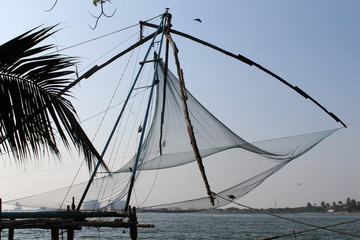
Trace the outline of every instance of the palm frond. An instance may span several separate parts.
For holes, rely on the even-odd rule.
[[[0,153],[11,151],[18,160],[23,161],[31,154],[38,156],[41,150],[48,150],[58,156],[57,134],[66,146],[70,146],[68,139],[83,153],[90,169],[95,164],[96,160],[100,161],[105,168],[106,166],[99,154],[81,127],[76,117],[76,112],[71,102],[61,95],[61,91],[72,81],[67,77],[74,72],[68,69],[75,64],[75,59],[55,53],[45,54],[48,50],[53,49],[54,45],[36,46],[54,33],[53,27],[38,29],[33,29],[15,38],[0,46],[0,100],[1,104],[0,111]]]

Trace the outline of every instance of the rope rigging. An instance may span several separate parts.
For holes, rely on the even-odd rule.
[[[134,121],[132,126],[130,126],[130,129],[136,129],[136,123],[138,122],[140,114],[141,109],[139,107],[137,110],[136,114],[133,113],[133,110],[135,99],[134,97],[133,100],[131,104],[130,103],[129,112],[130,112],[128,116],[125,125],[126,129],[129,121],[130,114],[136,115],[134,116],[136,121]],[[118,151],[119,151],[121,144],[123,138],[125,133],[123,132],[119,143],[117,140],[117,134],[114,140],[114,144],[110,156],[116,156]],[[148,85],[151,80],[151,73],[148,74],[147,80],[144,84]],[[113,185],[112,189],[110,190],[110,194],[113,195],[113,194],[116,190],[117,185]],[[140,105],[142,105],[144,101],[145,94],[142,94],[140,102]],[[124,153],[125,154],[127,153],[130,143],[131,142],[128,142],[127,147]],[[130,139],[132,136],[135,132],[136,131],[131,131]],[[117,146],[117,150],[115,154],[114,152],[115,150],[115,146]],[[103,183],[105,188],[107,187],[107,183]],[[119,132],[120,131],[120,127],[119,126],[118,131]],[[107,182],[111,179],[107,178]],[[134,88],[134,90],[138,89],[140,88]],[[139,78],[143,79],[143,76]],[[121,158],[124,160],[125,158],[126,157]],[[139,85],[141,84],[139,81]],[[122,163],[119,165],[123,165]],[[138,143],[134,144],[137,145]],[[105,191],[104,194],[102,195],[105,195]],[[135,141],[138,142],[138,141],[139,140]],[[115,162],[112,163],[115,164]],[[145,91],[140,91],[143,92]]]
[[[82,122],[92,118],[101,114],[103,114],[102,119],[96,131],[94,138],[96,137],[103,122],[103,121],[109,110],[121,104],[123,105],[117,120],[108,140],[101,155],[103,157],[110,141],[114,136],[114,144],[111,150],[109,161],[114,160],[120,150],[120,144],[123,140],[124,132],[123,135],[119,134],[120,126],[124,125],[127,126],[130,114],[136,115],[136,120],[138,120],[140,109],[139,107],[137,114],[132,112],[134,101],[131,101],[134,97],[150,88],[152,92],[155,85],[157,85],[156,78],[156,72],[152,84],[144,87],[138,87],[140,83],[136,83],[139,76],[143,75],[143,72],[139,71],[137,76],[132,78],[136,80],[129,86],[130,92],[126,99],[122,103],[116,104],[112,106],[115,93],[118,90],[120,82],[124,75],[125,69],[124,71],[117,85],[109,103],[104,111],[82,121]],[[168,55],[169,44],[171,44],[174,50],[174,55],[177,55],[177,49],[170,35],[170,32],[181,35],[184,34],[170,29],[170,21],[167,25],[159,25],[157,31],[154,32],[146,37],[141,37],[139,41],[101,65],[96,65],[79,77],[72,83],[62,90],[64,94],[67,91],[72,87],[83,79],[89,77],[96,72],[130,51],[134,50],[135,48],[152,39],[152,46],[154,45],[154,41],[158,34],[163,33],[162,38],[165,36],[167,40],[166,44],[166,55]],[[143,141],[145,134],[149,132],[146,128],[147,118],[152,119],[150,115],[153,113],[152,104],[150,107],[151,99],[150,95],[146,114],[140,125],[135,120],[131,129],[135,129],[138,125],[141,132],[139,129],[138,133],[132,132],[132,134],[138,134],[137,137],[142,136],[136,141],[138,144],[138,149],[136,153],[136,159],[132,168],[129,168],[133,174],[128,180],[128,184],[125,189],[129,189],[126,202],[126,208],[129,204],[131,192],[134,192],[136,202],[139,203],[133,184],[135,180],[136,169],[138,166],[138,161],[140,157],[141,147],[143,147]],[[312,98],[296,86],[293,86],[284,80],[263,67],[240,55],[234,55],[233,57],[250,65],[255,66],[276,78],[289,87],[293,89],[304,97],[309,99],[312,101],[345,127],[347,126],[332,113],[328,111]],[[110,200],[115,201],[116,197],[121,196],[118,200],[122,199],[124,190],[119,188],[117,193],[116,184],[110,185],[108,188],[106,181],[110,181],[110,178],[104,178],[101,183],[97,197],[100,201],[105,200],[108,195],[111,195],[111,198],[108,202],[108,206],[111,204]],[[244,207],[263,213],[263,211],[252,208],[222,197],[212,192],[206,178],[204,167],[200,164],[202,156],[200,154],[193,146],[193,150],[196,156],[195,157],[198,162],[201,173],[203,177],[210,200],[213,204],[215,197],[221,198],[238,205]],[[308,231],[316,230],[320,229],[330,231],[349,236],[360,237],[360,236],[346,233],[328,228],[345,223],[340,223],[322,227],[293,220],[272,214],[265,213],[269,215],[306,225],[314,228],[309,230],[296,232],[296,234]],[[180,90],[182,95],[181,98],[185,101],[184,108],[186,108],[187,94],[185,86],[183,82],[183,74],[179,64],[177,56],[175,56],[176,65],[178,69],[180,82],[182,82]],[[78,206],[77,210],[79,210],[85,198],[88,189],[96,174],[98,166],[95,169],[93,174],[90,179]],[[158,166],[154,181],[151,186],[148,194],[140,205],[144,204],[148,199],[157,179],[161,163],[161,159],[158,163]],[[127,119],[119,123],[119,120],[122,115],[126,104],[131,109]],[[157,154],[162,155],[162,134],[163,126],[161,125],[160,141],[158,141],[159,151]],[[215,49],[227,54],[228,52],[205,42],[200,42]],[[191,143],[196,143],[191,133],[192,128],[191,123],[188,126]],[[119,29],[118,31],[81,43],[82,44],[105,37],[120,31]],[[139,26],[152,26],[152,24],[141,22]],[[167,76],[167,63],[166,61],[165,70],[165,83]],[[166,94],[165,92],[166,86],[165,84],[163,92],[164,93],[163,100],[165,102]],[[73,46],[59,50],[62,51],[81,44],[78,44]],[[149,50],[144,59],[144,64],[147,60],[147,56]],[[161,123],[162,125],[164,120],[163,112]],[[125,70],[128,66],[130,59],[129,60],[126,65]],[[190,118],[188,117],[185,110],[185,118]],[[164,104],[163,105],[162,113],[165,109]],[[141,90],[134,93],[133,90]],[[65,195],[64,202],[67,197],[68,194]],[[271,239],[281,237],[281,236],[270,238]],[[139,25],[137,24],[125,29]],[[360,220],[349,221],[349,222],[360,221]],[[188,37],[189,38],[193,40],[196,38]],[[165,27],[168,31],[164,31]],[[196,39],[198,42],[202,40]],[[198,136],[202,136],[200,132]],[[133,52],[132,51],[130,58],[131,58]],[[115,144],[118,144],[116,149]],[[159,64],[157,61],[155,65]],[[292,234],[282,236],[294,235]],[[128,142],[128,148],[130,143]],[[140,175],[139,173],[136,178]],[[143,99],[145,95],[143,94]],[[198,158],[200,156],[200,161]]]
[[[187,34],[181,32],[170,28],[170,32],[191,40],[204,45],[220,52],[228,56],[232,57],[245,63],[251,66],[255,66],[256,67],[262,71],[270,75],[281,82],[295,91],[301,95],[306,99],[310,100],[319,107],[337,122],[341,123],[345,128],[347,127],[345,123],[340,120],[335,114],[329,111],[313,98],[306,93],[298,87],[292,85],[288,82],[276,74],[267,69],[263,67],[257,63],[245,57],[240,54],[237,55],[223,49],[214,45],[197,38]],[[148,22],[141,22],[142,25],[154,28],[157,28],[157,25],[146,23]]]
[[[123,71],[114,90],[112,95],[106,108],[103,112],[102,110],[103,115],[102,118],[99,123],[94,135],[92,141],[94,141],[98,134],[102,125],[103,125],[105,118],[106,117],[108,112],[112,107],[113,106],[111,106],[115,96],[124,77],[124,75],[126,71],[130,61],[133,55],[133,51],[132,51],[127,62]],[[84,159],[82,162],[82,163],[79,168],[73,179],[73,180],[67,192],[64,197],[63,202],[60,206],[60,208],[61,208],[63,204],[71,190],[71,189],[75,182],[77,178],[84,163]],[[110,157],[107,163],[109,165],[111,162],[111,157]],[[102,191],[99,191],[99,195],[100,193]],[[120,46],[122,44],[121,42]],[[113,48],[114,49],[117,47]]]
[[[102,35],[98,37],[93,38],[79,43],[66,47],[53,52],[52,53],[60,52],[66,50],[76,47],[101,39],[115,34],[132,28],[140,25],[140,21],[139,23],[131,25],[115,31]],[[158,15],[143,22],[147,22],[152,21],[160,17],[161,17],[162,14]]]
[[[152,38],[154,43],[155,36],[161,32],[164,33],[165,25],[160,24],[157,28],[156,32],[144,38],[124,51],[103,64],[99,66],[96,65],[82,76],[72,83],[75,84],[83,78],[87,78],[100,69],[106,66],[121,56],[144,42]],[[290,87],[306,98],[310,98],[314,103],[321,107],[324,111],[328,111],[324,108],[313,99],[296,86],[294,87],[276,75],[266,69],[242,56],[238,55],[236,58],[250,65],[256,65],[257,67],[271,75]],[[195,155],[198,160],[200,170],[202,174],[211,202],[213,203],[213,199],[212,197],[210,188],[206,178],[205,172],[201,162],[201,157],[199,153],[197,155],[196,146],[196,142],[192,136],[191,138],[191,130],[192,128],[191,123],[188,127],[191,142],[195,144],[193,146]],[[175,46],[170,36],[169,32],[175,32],[171,29],[167,29],[166,37],[172,44],[174,49],[175,57],[177,51]],[[137,159],[134,163],[133,174],[134,176],[137,167]],[[336,120],[340,121],[336,116],[329,112],[326,112]],[[128,195],[127,206],[129,202],[129,197],[131,193],[132,183]],[[181,82],[182,77],[182,73],[181,68],[179,72],[179,78]],[[202,43],[208,46],[213,46],[202,41]],[[185,100],[187,98],[186,94],[181,97]],[[142,24],[151,26],[153,24],[144,23]],[[73,86],[69,85],[67,89],[64,89],[65,92],[68,89]],[[211,47],[219,50],[219,47]],[[183,86],[181,92],[184,92],[184,88]],[[184,108],[187,109],[186,102]],[[184,110],[185,116],[186,118],[186,110]],[[145,56],[144,63],[147,61]],[[139,157],[139,151],[136,156]],[[159,28],[163,28],[162,32]],[[136,181],[134,177],[132,181]],[[178,69],[180,64],[177,64]],[[197,39],[198,42],[202,40]],[[223,52],[225,50],[220,50]],[[170,21],[167,23],[170,24]],[[341,122],[345,127],[345,125]]]

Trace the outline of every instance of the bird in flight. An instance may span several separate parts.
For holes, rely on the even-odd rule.
[[[201,19],[197,18],[195,19],[192,20],[202,23],[200,22],[202,22]]]

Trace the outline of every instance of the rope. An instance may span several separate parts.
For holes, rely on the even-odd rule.
[[[99,124],[94,137],[95,138],[100,130],[100,128],[101,128],[114,99],[116,94],[118,91],[120,84],[122,81],[124,77],[126,71],[128,67],[129,63],[132,58],[134,51],[135,50],[133,50],[130,55],[125,67],[113,93],[103,116]],[[100,199],[100,195],[103,188],[105,188],[103,192],[103,196],[102,194],[100,203],[103,200],[109,179],[108,177],[107,180],[106,180],[105,179],[104,177],[100,186],[97,198],[98,201]],[[111,160],[113,155],[114,149],[114,145],[113,148],[110,154],[109,159],[107,164],[110,166],[112,160]],[[116,142],[119,132],[118,130],[117,133],[115,136],[115,142]],[[112,163],[112,167],[114,164],[114,160]]]
[[[52,53],[62,52],[60,51],[62,51],[76,47],[93,41],[99,40],[99,39],[107,37],[112,35],[129,29],[137,26],[141,24],[139,23],[137,23],[129,26],[112,32],[107,34],[102,35],[98,37],[93,38],[79,43],[72,45],[71,46],[60,49]],[[158,15],[143,22],[148,22],[160,17],[163,14],[159,14],[161,15]]]
[[[55,53],[70,49],[75,47],[80,46],[87,43],[98,40],[102,38],[107,37],[109,36],[125,30],[135,27],[140,24],[138,23],[139,24],[135,24],[113,32],[97,37],[72,45],[58,50],[52,53]]]
[[[105,57],[105,56],[109,54],[122,45],[134,37],[139,33],[137,32],[126,39],[108,51],[90,63],[85,67],[79,71],[78,70],[76,74],[75,74],[77,78],[79,78],[78,74],[85,71],[85,70],[90,68],[90,66],[92,66],[101,59]]]
[[[296,232],[294,232],[287,234],[276,236],[270,238],[266,238],[262,240],[267,240],[280,238],[282,237],[291,236],[295,234],[299,234],[313,231],[318,230],[318,228],[311,228],[313,229],[304,230]],[[346,224],[352,223],[355,222],[360,221],[360,219],[354,219],[356,220],[352,220],[348,221],[335,224],[324,226],[321,228],[327,228],[341,225]]]
[[[111,98],[108,105],[106,109],[102,112],[103,114],[102,118],[93,137],[92,141],[94,141],[100,129],[103,124],[104,120],[107,115],[107,114],[110,109],[115,95],[123,78],[123,77],[128,65],[133,53],[133,51],[132,51],[128,61],[119,80]],[[77,172],[74,177],[72,182],[69,187],[67,193],[66,193],[62,202],[60,206],[60,210],[63,205],[71,190],[84,164],[85,159],[84,159],[81,164]],[[111,50],[111,51],[116,48],[116,47]],[[99,193],[100,195],[100,190]]]
[[[278,215],[270,213],[265,212],[265,211],[254,208],[234,201],[232,200],[221,196],[216,193],[213,192],[213,195],[218,197],[222,199],[235,204],[239,206],[247,208],[256,212],[268,215],[285,220],[296,223],[316,228],[311,230],[320,230],[318,229],[329,231],[348,236],[351,236],[356,238],[360,238],[360,235],[357,235],[340,231],[332,229],[329,229],[327,228],[333,226],[331,225],[323,227],[312,224],[307,223],[300,221],[288,218]],[[305,231],[301,231],[300,232],[296,232],[296,233],[300,233]],[[277,236],[279,237],[274,237],[276,238],[283,237],[281,236]],[[267,239],[275,239],[273,238],[264,238]],[[288,235],[290,234],[283,235],[285,236],[290,236]],[[291,233],[290,235],[294,235],[294,233]],[[358,221],[360,221],[360,219],[355,220]]]
[[[156,183],[158,178],[161,162],[162,164],[162,160],[160,160],[158,166],[157,171],[156,169],[156,174],[154,178],[153,182],[147,195],[142,202],[142,203],[137,206],[139,208],[143,206],[150,196],[153,191],[153,190],[155,186],[155,182]],[[160,155],[160,151],[157,153],[159,154],[158,157]]]
[[[40,173],[44,172],[57,171],[61,169],[66,169],[76,167],[79,165],[75,164],[77,165],[64,166],[64,167],[48,169],[44,170],[35,171],[31,172],[27,172],[19,174],[16,174],[4,176],[0,176],[0,179],[4,179],[16,177],[27,175],[37,174]]]
[[[136,123],[139,116],[140,111],[139,107],[138,110],[137,114],[134,114],[133,110],[132,110],[135,103],[135,96],[139,95],[139,93],[136,93],[131,97],[132,101],[129,108],[129,114],[126,120],[124,128],[127,128],[129,122],[130,116],[130,115],[134,115],[135,119],[134,123],[133,124],[130,128],[131,129],[135,129]],[[119,125],[118,131],[114,140],[114,143],[113,147],[111,151],[110,158],[113,156],[117,156],[118,153],[124,136],[124,131],[120,138],[119,143],[118,141],[118,137],[120,129]],[[110,188],[107,193],[112,196],[117,193],[116,192],[116,184],[111,187]],[[130,142],[129,140],[125,150],[124,155],[128,152]],[[142,105],[144,98],[144,93],[141,97],[140,105]],[[134,67],[132,75],[132,78],[134,78],[136,67]],[[136,62],[138,62],[138,59],[140,50],[140,48],[135,61]],[[133,134],[136,131],[132,131],[130,135],[129,139],[131,139]],[[108,177],[107,179],[107,184],[106,182],[105,187],[107,190],[107,185],[110,179]],[[126,158],[123,155],[121,164],[122,166],[123,160]],[[139,78],[141,82],[141,80],[143,76],[143,72]],[[117,182],[119,177],[115,177],[115,182]],[[147,90],[145,89],[140,92],[141,94]],[[114,161],[112,166],[113,167],[115,162]],[[104,194],[102,195],[105,195],[105,191]]]

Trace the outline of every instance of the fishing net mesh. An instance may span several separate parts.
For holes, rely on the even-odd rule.
[[[164,76],[164,64],[159,64],[155,71],[159,81],[156,85],[156,96],[153,101],[153,117],[151,121],[141,151],[133,196],[131,205],[152,209],[183,210],[200,210],[220,207],[229,203],[221,198],[215,198],[215,206],[211,205],[204,189],[200,175],[194,162],[194,156],[188,135],[187,125],[184,116],[178,80],[171,71],[167,71],[167,77]],[[198,147],[204,162],[205,168],[209,173],[210,184],[213,191],[224,197],[232,195],[236,198],[242,197],[248,193],[277,171],[296,158],[304,154],[328,136],[337,130],[336,129],[251,143],[241,138],[222,123],[203,106],[187,91],[187,104]],[[92,183],[84,203],[82,209],[92,210],[101,209],[120,209],[124,207],[124,200],[127,194],[135,157],[109,175],[97,178]],[[64,209],[71,204],[73,198],[80,199],[87,182],[45,193],[5,202],[7,203],[46,209]],[[234,171],[229,183],[225,183],[225,178],[220,181],[211,180],[214,174],[225,175],[229,169]],[[234,149],[240,150],[232,158],[231,166],[227,161],[227,157],[215,157],[221,152],[230,151]],[[246,158],[254,169],[249,176],[240,174],[240,170],[243,170]],[[217,164],[216,170],[212,170],[210,163]],[[183,183],[191,186],[182,187]],[[177,168],[181,168],[179,172],[175,172]],[[208,156],[212,160],[207,160]]]

